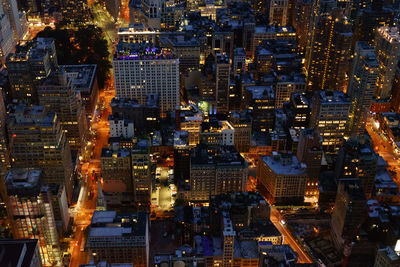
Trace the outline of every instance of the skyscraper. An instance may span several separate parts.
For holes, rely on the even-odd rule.
[[[134,199],[138,205],[147,206],[150,204],[151,188],[152,184],[151,183],[151,171],[150,148],[150,140],[146,139],[135,139],[131,153],[133,187],[134,195]]]
[[[372,196],[377,169],[378,155],[374,151],[366,136],[362,136],[358,137],[350,137],[341,149],[340,149],[336,163],[335,170],[336,176],[338,179],[343,178],[359,178],[359,184],[364,192],[365,196],[370,197]]]
[[[146,44],[132,43],[119,43],[116,54],[114,55],[113,64],[115,83],[116,96],[120,98],[126,98],[138,100],[140,104],[144,104],[146,100],[146,95],[150,94],[158,94],[161,111],[164,115],[168,110],[172,111],[180,104],[179,85],[179,60],[170,52],[164,49],[154,47],[150,47]]]
[[[344,133],[346,124],[348,119],[350,104],[349,98],[342,92],[336,91],[317,91],[314,93],[310,124],[310,128],[318,128],[319,132],[323,139],[322,144],[325,152],[332,153],[336,153],[339,149],[344,139]]]
[[[68,141],[56,114],[48,111],[42,106],[28,106],[21,104],[14,107],[10,112],[7,125],[11,162],[11,166],[17,168],[23,168],[28,167],[39,168],[43,171],[44,183],[55,183],[61,185],[65,185],[68,199],[71,199],[73,183],[72,178],[72,163],[71,154]]]
[[[13,218],[14,231],[15,237],[19,239],[38,239],[39,251],[41,256],[42,262],[44,266],[62,266],[62,257],[60,247],[59,239],[56,227],[51,198],[51,192],[42,189],[42,172],[37,169],[32,170],[24,169],[12,169],[6,174],[5,181],[9,198],[10,212],[9,216]]]
[[[216,83],[216,95],[215,93],[217,112],[220,113],[227,113],[229,109],[229,95],[230,73],[230,68],[229,57],[224,54],[217,54],[216,57],[215,67]]]
[[[339,251],[343,252],[344,246],[346,241],[352,242],[357,235],[360,228],[367,214],[366,198],[358,182],[358,179],[343,179],[339,181],[335,204],[331,218],[331,233],[334,245]]]
[[[59,70],[50,74],[38,88],[38,96],[40,105],[45,106],[48,110],[56,113],[62,127],[66,131],[66,135],[71,149],[75,150],[79,150],[81,147],[87,127],[87,122],[83,106],[76,92],[76,88],[72,83],[72,79],[67,77],[64,71]]]
[[[289,18],[289,1],[287,0],[272,0],[270,1],[269,2],[270,6],[269,7],[269,19],[270,23],[274,24],[275,23],[279,25],[280,26],[286,26],[288,22]]]
[[[352,37],[352,32],[351,25],[347,19],[343,14],[343,10],[336,8],[328,12],[324,13],[320,10],[314,12],[311,20],[305,59],[305,67],[308,85],[311,90],[344,90],[346,79],[346,72],[348,69],[348,59],[350,56]]]
[[[379,99],[388,99],[391,95],[391,91],[396,70],[397,65],[400,55],[400,39],[399,30],[395,27],[390,28],[385,26],[377,29],[375,37],[375,53],[379,64],[379,68],[377,81],[377,85],[375,93],[375,97]]]
[[[17,2],[16,0],[2,0],[2,4],[4,12],[8,17],[11,27],[13,31],[15,43],[17,43],[22,40],[24,34],[23,30],[21,26],[18,9]]]
[[[362,134],[365,130],[365,125],[373,97],[373,94],[375,89],[379,66],[374,53],[374,48],[369,46],[366,42],[357,42],[355,50],[355,56],[353,60],[353,64],[348,86],[347,92],[350,98],[351,103],[350,110],[349,119],[347,123],[347,134]]]
[[[14,38],[13,35],[13,31],[9,20],[7,15],[4,13],[2,5],[0,5],[0,59],[2,64],[4,64],[7,56],[10,54],[15,47],[16,43]]]

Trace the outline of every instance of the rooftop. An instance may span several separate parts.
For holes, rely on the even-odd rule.
[[[340,91],[320,91],[319,94],[321,103],[326,104],[350,104],[350,101],[348,97],[344,92]]]
[[[114,55],[114,60],[167,60],[176,58],[174,54],[169,50],[154,46],[144,43],[129,43],[119,42],[116,49],[116,53]]]
[[[246,85],[245,90],[251,93],[254,100],[255,99],[275,99],[275,95],[274,90],[272,86],[247,86]]]
[[[273,152],[272,156],[266,156],[262,157],[263,160],[275,174],[280,175],[306,175],[306,166],[303,164],[298,162],[297,157],[289,153],[290,154],[279,154],[278,152],[274,151]]]
[[[39,194],[42,183],[42,171],[38,169],[15,169],[15,168],[8,171],[5,175],[5,182],[7,189],[8,195],[33,195],[35,196]]]
[[[0,241],[0,266],[8,267],[9,266],[31,266],[31,263],[35,254],[35,250],[37,249],[38,239],[4,239]]]
[[[58,66],[70,77],[73,78],[72,83],[79,91],[90,92],[91,88],[92,88],[96,72],[97,66],[96,64],[82,64],[80,65],[62,65]]]

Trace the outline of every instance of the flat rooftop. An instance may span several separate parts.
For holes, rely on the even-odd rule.
[[[291,154],[278,154],[278,153],[274,151],[272,156],[266,156],[262,157],[262,159],[276,175],[306,175],[306,167],[305,165],[298,162],[297,157]]]

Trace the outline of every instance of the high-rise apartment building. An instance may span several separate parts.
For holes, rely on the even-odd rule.
[[[370,46],[365,42],[357,42],[356,45],[352,69],[350,76],[347,92],[350,98],[351,104],[349,118],[346,131],[349,135],[353,133],[358,135],[363,133],[365,130],[365,126],[376,86],[379,65],[374,54],[374,48]]]
[[[334,153],[338,151],[344,139],[345,129],[349,114],[350,104],[349,98],[342,92],[338,91],[317,91],[314,93],[310,124],[310,128],[315,128],[319,130],[319,132],[323,139],[322,144],[325,152],[330,153]]]
[[[335,247],[342,253],[346,242],[351,242],[355,239],[362,224],[367,214],[366,198],[358,182],[358,179],[342,179],[339,181],[335,204],[331,218],[331,234]]]
[[[344,145],[339,151],[336,163],[335,171],[337,179],[344,178],[359,178],[359,184],[364,192],[365,196],[370,197],[373,195],[375,179],[377,172],[378,155],[374,151],[369,141],[365,135],[360,137],[350,137]]]
[[[287,0],[272,0],[270,1],[269,2],[269,19],[270,23],[279,25],[280,26],[286,26],[288,22],[289,18],[289,1]]]
[[[386,99],[390,98],[394,78],[399,58],[400,52],[400,39],[399,30],[395,27],[388,27],[384,26],[377,29],[375,37],[375,52],[377,60],[379,65],[377,83],[375,94],[374,94],[376,98],[381,99]]]
[[[35,40],[29,42],[22,46],[18,46],[15,53],[9,54],[6,61],[6,64],[9,75],[9,79],[11,87],[11,96],[12,98],[26,101],[30,103],[38,103],[37,88],[43,79],[49,76],[51,72],[57,65],[57,61],[54,40],[50,38],[38,38]]]
[[[133,147],[131,151],[132,172],[134,199],[137,203],[143,206],[148,206],[150,202],[151,190],[152,185],[151,170],[150,145],[150,140],[146,139],[135,139],[134,142]]]
[[[229,96],[230,74],[230,67],[229,56],[221,54],[216,54],[215,71],[215,78],[216,84],[215,83],[216,93],[215,92],[216,109],[217,113],[227,113],[229,110]]]
[[[88,248],[90,257],[96,264],[100,261],[106,261],[109,263],[116,263],[127,262],[132,263],[134,267],[145,267],[149,266],[149,244],[150,240],[149,231],[149,219],[147,214],[142,212],[131,214],[118,214],[114,211],[95,211],[92,218],[86,246]]]
[[[48,111],[42,106],[28,106],[21,104],[14,107],[10,112],[7,125],[11,163],[11,167],[22,168],[28,167],[39,168],[43,171],[45,184],[54,183],[61,185],[65,185],[68,199],[70,200],[72,195],[72,172],[73,174],[71,153],[68,141],[56,114]]]
[[[233,146],[222,146],[215,148],[210,147],[210,146],[198,145],[191,156],[190,163],[190,191],[187,197],[188,200],[198,202],[208,202],[210,197],[211,196],[229,192],[246,191],[248,171],[248,165],[245,159],[235,150]]]
[[[19,239],[37,239],[42,262],[44,266],[62,266],[62,258],[57,230],[54,215],[51,198],[51,192],[45,190],[42,186],[42,172],[37,169],[32,170],[24,169],[13,169],[6,173],[5,181],[9,198],[9,216],[12,218],[15,237]]]
[[[7,56],[12,52],[15,47],[16,43],[14,38],[13,35],[13,31],[9,21],[8,16],[4,13],[2,5],[0,5],[0,59],[2,64],[4,64]]]
[[[306,165],[299,162],[295,156],[291,154],[280,154],[274,150],[271,156],[264,156],[259,159],[257,170],[257,180],[264,185],[267,190],[269,203],[274,204],[292,204],[296,203],[298,205],[304,202],[305,191],[307,178]]]
[[[343,10],[336,8],[329,12],[314,11],[312,16],[306,51],[305,66],[308,87],[313,90],[323,90],[327,89],[334,90],[343,90],[346,83],[346,73],[348,69],[348,59],[350,55],[352,40],[352,32],[351,25],[347,19],[343,14]]]
[[[68,78],[64,71],[58,70],[49,75],[38,88],[38,97],[40,105],[44,106],[48,110],[56,113],[62,127],[66,134],[71,149],[76,150],[80,149],[84,140],[87,129],[87,122],[84,108],[76,91],[76,87],[72,83],[72,79]]]
[[[126,98],[138,100],[140,104],[144,104],[146,100],[146,95],[151,94],[158,94],[161,111],[163,113],[174,110],[180,104],[179,83],[179,59],[169,51],[155,47],[151,47],[146,44],[140,43],[119,43],[116,54],[114,55],[113,64],[116,96],[120,98]]]
[[[306,164],[307,176],[307,183],[305,189],[305,196],[317,196],[319,192],[318,188],[322,157],[323,153],[322,146],[322,139],[319,134],[318,130],[307,128],[309,129],[302,129],[300,132],[299,140],[297,148],[297,158],[300,163]]]

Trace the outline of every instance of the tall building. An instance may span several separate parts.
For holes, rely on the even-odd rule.
[[[80,99],[79,92],[78,94],[76,88],[72,83],[72,79],[68,78],[65,72],[61,70],[57,70],[49,75],[38,88],[38,97],[40,105],[44,106],[48,110],[56,113],[63,130],[65,130],[71,150],[79,150],[84,142],[85,134],[87,130],[87,122],[84,108]]]
[[[215,74],[216,82],[215,86],[216,90],[215,92],[216,109],[217,113],[227,113],[229,110],[229,96],[230,74],[230,64],[228,55],[216,54],[215,70]]]
[[[264,185],[267,190],[267,196],[269,203],[277,205],[284,204],[292,204],[296,203],[298,205],[304,202],[305,191],[307,178],[306,165],[299,162],[295,156],[291,154],[280,154],[274,150],[271,156],[260,157],[257,168],[257,178],[260,183]]]
[[[14,38],[13,35],[13,31],[9,21],[8,16],[4,13],[2,5],[0,5],[0,59],[2,64],[4,64],[7,56],[12,52],[15,47],[16,43]]]
[[[15,53],[9,54],[6,61],[6,64],[9,75],[9,80],[11,87],[11,98],[16,99],[23,100],[29,103],[38,103],[37,88],[43,79],[49,76],[51,72],[57,65],[57,61],[54,40],[50,38],[38,38],[35,40],[29,42],[22,46],[18,46]]]
[[[116,54],[114,55],[113,64],[115,83],[116,96],[120,98],[126,98],[138,100],[140,104],[144,104],[146,99],[146,94],[158,94],[161,111],[164,115],[167,111],[173,111],[180,104],[179,83],[179,59],[175,57],[172,53],[164,49],[149,46],[142,43],[119,43]]]
[[[223,145],[234,146],[234,136],[235,131],[232,125],[227,121],[220,121],[214,118],[210,118],[210,120],[201,123],[200,138],[200,143],[210,145]]]
[[[295,92],[304,92],[306,87],[306,83],[303,75],[299,74],[295,74],[291,75],[282,74],[277,77],[278,78],[275,84],[274,83],[275,99],[275,108],[282,108],[284,103],[290,101],[291,94]]]
[[[359,178],[359,184],[367,197],[371,197],[374,189],[374,185],[377,169],[378,155],[374,151],[366,136],[362,136],[360,137],[350,137],[348,140],[340,150],[337,158],[335,170],[336,176],[338,178]]]
[[[275,94],[272,86],[249,86],[245,88],[244,96],[245,95],[244,103],[245,107],[252,111],[253,121],[253,131],[259,131],[266,132],[274,130],[274,123],[275,115],[274,111],[275,103]]]
[[[377,82],[376,90],[374,94],[376,98],[381,99],[386,99],[390,98],[394,78],[400,53],[400,39],[399,30],[395,27],[390,28],[385,26],[386,27],[381,27],[376,30],[375,40],[375,51],[376,57],[378,61],[379,66]]]
[[[234,130],[234,145],[236,149],[239,153],[245,153],[249,151],[251,143],[252,124],[251,117],[247,113],[235,111],[232,111],[230,114],[229,121],[231,124]]]
[[[45,184],[54,183],[61,185],[65,185],[68,199],[70,200],[72,195],[72,187],[73,183],[72,178],[73,169],[70,148],[67,139],[56,114],[48,111],[42,106],[28,106],[20,104],[16,106],[10,111],[9,118],[7,125],[11,162],[11,166],[17,168],[23,168],[27,167],[40,168],[43,172]]]
[[[86,246],[88,248],[91,259],[96,263],[100,261],[106,261],[109,263],[115,263],[128,262],[133,263],[133,267],[145,267],[149,266],[149,244],[150,240],[149,231],[149,223],[148,214],[141,212],[134,214],[118,214],[114,211],[95,211],[92,218]]]
[[[9,198],[10,212],[9,216],[12,217],[14,229],[13,230],[15,237],[19,239],[37,239],[42,262],[44,266],[62,266],[62,257],[60,248],[59,237],[57,232],[51,198],[51,192],[42,189],[42,172],[37,169],[32,170],[24,169],[12,169],[6,174],[5,181]]]
[[[354,44],[358,41],[365,41],[370,45],[374,45],[374,40],[377,28],[384,26],[393,26],[394,19],[396,13],[394,8],[390,4],[385,2],[381,0],[373,0],[367,7],[357,10],[360,12],[354,24],[354,38],[353,42]]]
[[[10,163],[9,158],[8,140],[7,131],[7,116],[4,98],[3,97],[4,93],[3,90],[0,90],[0,173],[2,173],[2,175]]]
[[[38,239],[4,239],[0,241],[0,266],[13,266],[42,267],[42,263],[38,247]]]
[[[367,214],[366,198],[361,188],[358,183],[358,179],[341,179],[339,182],[337,192],[336,199],[331,219],[331,234],[334,246],[342,253],[346,243],[350,241],[351,242],[355,239],[362,224]]]
[[[102,151],[100,161],[101,159],[101,170],[103,181],[103,192],[132,192],[133,188],[132,181],[131,160],[130,156],[130,152],[128,148],[120,148],[118,144],[114,142],[110,148],[103,148]]]
[[[389,246],[384,248],[378,249],[375,259],[374,267],[394,267],[400,265],[400,257],[398,251],[397,251],[392,247]]]
[[[246,191],[248,171],[248,165],[245,159],[235,150],[233,146],[221,146],[214,149],[208,146],[198,145],[192,154],[190,160],[190,190],[188,200],[196,202],[208,202],[210,197],[211,196],[229,192]]]
[[[151,169],[150,150],[150,140],[146,139],[135,139],[133,147],[131,152],[132,168],[132,173],[133,185],[134,199],[138,205],[148,206],[150,202],[151,191],[152,183]]]
[[[317,91],[314,93],[310,124],[310,128],[314,128],[318,129],[323,139],[322,144],[325,152],[334,153],[338,151],[344,139],[345,128],[349,115],[350,103],[349,99],[343,92],[337,91]]]
[[[307,176],[307,182],[305,190],[305,196],[315,196],[319,194],[318,188],[322,157],[323,153],[322,146],[322,139],[319,134],[318,130],[308,128],[301,130],[298,143],[297,150],[297,158],[300,163],[306,164]]]
[[[290,101],[284,105],[284,111],[287,117],[289,127],[296,129],[303,129],[308,127],[310,122],[310,118],[311,108],[309,96],[303,92],[293,92],[290,97]]]
[[[269,3],[269,22],[272,24],[276,24],[280,26],[286,26],[289,20],[289,1],[287,0],[270,0]]]
[[[293,28],[295,29],[300,54],[304,54],[306,49],[307,41],[308,37],[308,33],[313,5],[313,1],[309,0],[295,0],[292,4],[292,16],[291,14]]]
[[[357,42],[356,45],[352,69],[350,76],[347,92],[350,98],[351,104],[349,118],[346,132],[349,134],[362,134],[365,130],[365,126],[370,109],[376,84],[379,66],[374,53],[374,47],[368,46],[366,42]]]
[[[352,40],[352,32],[351,25],[344,15],[341,9],[336,8],[329,12],[317,14],[314,14],[318,11],[314,11],[311,20],[308,42],[306,50],[305,67],[308,87],[312,90],[323,90],[327,89],[334,90],[344,90],[346,83],[346,73],[348,70],[348,61],[350,55]],[[319,3],[320,1],[315,2]]]
[[[13,31],[15,43],[17,43],[23,39],[24,32],[21,26],[19,14],[18,10],[17,1],[15,0],[3,0],[2,3],[4,13],[7,15],[12,29]]]

